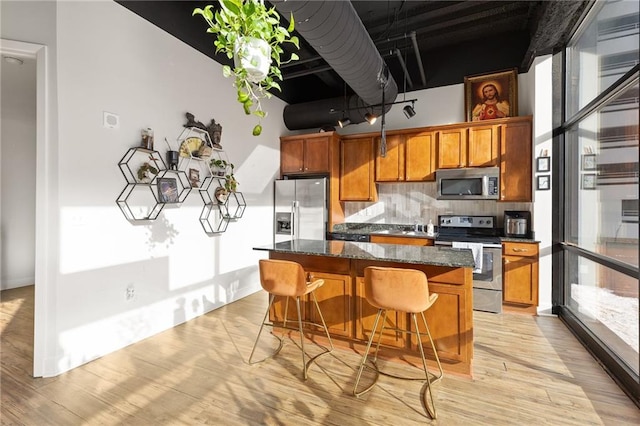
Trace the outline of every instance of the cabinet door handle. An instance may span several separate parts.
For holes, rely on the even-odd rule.
[[[504,262],[504,265],[508,264],[511,262],[507,259],[504,259],[503,264]]]
[[[515,252],[528,252],[528,249],[517,248],[513,248],[512,251]]]

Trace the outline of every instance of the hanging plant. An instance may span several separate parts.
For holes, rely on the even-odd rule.
[[[258,116],[258,123],[252,130],[254,136],[260,135],[262,130],[261,119],[268,115],[262,108],[261,99],[271,97],[270,89],[282,90],[277,80],[282,81],[282,74],[278,66],[298,59],[298,55],[293,52],[287,61],[281,62],[281,56],[284,52],[282,45],[289,42],[299,48],[299,39],[291,34],[294,29],[294,19],[291,13],[288,29],[280,26],[280,15],[276,12],[275,7],[267,8],[262,0],[218,0],[221,8],[214,13],[212,4],[203,9],[195,8],[192,15],[201,15],[209,25],[207,32],[218,35],[214,42],[216,53],[224,52],[229,59],[234,59],[234,67],[223,65],[223,76],[228,77],[234,76],[234,85],[237,91],[237,100],[243,107],[245,114]]]

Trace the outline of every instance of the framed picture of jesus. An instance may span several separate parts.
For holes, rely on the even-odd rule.
[[[511,70],[482,75],[464,77],[465,97],[465,116],[467,121],[478,121],[517,116],[517,68]]]

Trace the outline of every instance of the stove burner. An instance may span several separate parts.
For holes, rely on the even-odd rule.
[[[472,242],[500,244],[499,230],[495,227],[496,221],[496,216],[468,216],[446,215],[444,216],[439,216],[439,232],[436,241],[441,241],[452,242],[456,241],[461,242]]]

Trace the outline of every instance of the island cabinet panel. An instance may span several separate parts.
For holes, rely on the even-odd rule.
[[[524,117],[522,118],[514,118],[504,123],[501,127],[500,162],[500,201],[519,202],[532,202],[532,132],[531,117]]]
[[[345,139],[341,140],[340,179],[340,201],[377,201],[377,193],[374,180],[374,144],[373,137],[363,137],[365,138]]]
[[[455,168],[466,167],[467,163],[467,126],[460,128],[449,128],[437,131],[437,147],[438,157],[437,166],[439,169],[450,168]]]
[[[363,349],[372,333],[377,309],[367,302],[364,283],[364,269],[368,266],[383,266],[421,270],[427,275],[430,291],[439,294],[438,300],[426,313],[432,335],[445,370],[471,376],[473,352],[472,271],[470,267],[463,268],[346,257],[340,257],[345,245],[332,241],[326,247],[331,252],[324,255],[270,251],[269,258],[297,261],[313,279],[325,279],[325,284],[316,291],[317,298],[335,344],[353,348]],[[403,333],[386,330],[380,344],[386,349],[380,353],[381,357],[419,363],[417,341]],[[386,321],[386,326],[414,330],[408,313],[388,311]],[[303,310],[303,319],[315,322],[319,320],[313,308],[311,298],[306,298]],[[284,303],[280,302],[273,308],[270,316],[271,320],[281,320],[284,316]],[[305,327],[318,338],[322,340],[323,331],[312,326]],[[290,301],[287,319],[295,320],[295,304]],[[426,350],[431,352],[427,342]],[[287,326],[297,326],[293,323]]]
[[[432,307],[425,312],[425,316],[440,358],[464,362],[468,362],[470,355],[467,351],[472,341],[472,330],[465,321],[458,321],[458,317],[464,317],[468,301],[463,287],[453,287],[449,285],[442,285],[430,280],[429,285],[430,292],[438,294],[438,298]],[[433,352],[420,316],[418,316],[418,328],[420,332],[425,353],[433,357]],[[412,337],[412,347],[418,350],[417,343],[417,337],[414,333]],[[415,326],[412,321],[410,329],[414,330]]]
[[[494,125],[492,126],[474,126],[469,128],[468,137],[468,159],[467,166],[472,167],[481,167],[494,166],[498,165],[498,159],[500,135],[500,126]]]
[[[324,279],[324,284],[320,288],[316,289],[315,294],[321,311],[327,326],[331,335],[335,335],[347,337],[352,337],[352,332],[353,326],[352,319],[353,315],[352,310],[352,281],[350,275],[344,275],[332,274],[324,272],[310,272],[314,279]],[[312,303],[312,299],[310,299],[307,311],[309,314],[305,317],[309,320],[317,324],[322,324],[321,319]],[[316,332],[323,333],[322,328],[316,328]]]
[[[314,135],[309,137],[281,137],[281,174],[305,174],[330,173],[330,147],[331,137],[330,135],[318,137]]]
[[[405,181],[435,181],[436,159],[436,146],[434,134],[433,132],[426,131],[417,133],[405,135]]]
[[[405,147],[402,135],[387,135],[386,140],[386,154],[383,158],[380,154],[380,137],[375,137],[376,147],[376,157],[375,182],[396,182],[405,180]]]
[[[365,297],[364,277],[356,277],[356,339],[368,341],[372,333],[378,309],[368,303]],[[406,333],[398,333],[390,329],[385,330],[380,341],[382,345],[403,348],[407,345]],[[385,326],[392,328],[396,327],[403,329],[407,329],[406,318],[406,313],[401,313],[389,310],[386,315]],[[379,322],[378,330],[383,326]]]
[[[405,237],[397,236],[371,235],[370,238],[370,242],[374,243],[395,244],[409,245],[430,246],[434,246],[434,240],[426,238]]]

